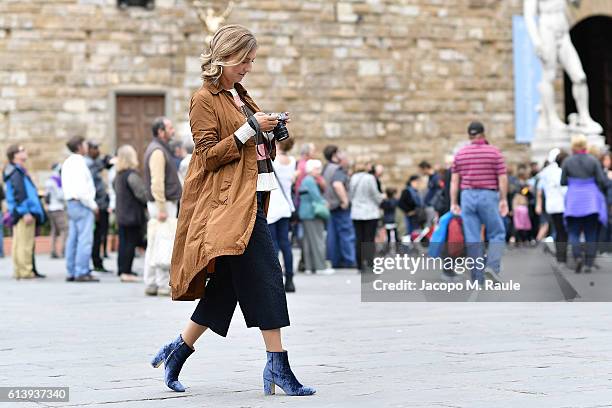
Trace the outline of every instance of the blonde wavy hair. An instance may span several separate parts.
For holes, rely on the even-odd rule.
[[[224,66],[235,66],[240,64],[251,51],[257,48],[257,42],[253,33],[243,26],[234,24],[220,27],[214,35],[210,43],[210,48],[207,53],[201,55],[201,66],[202,72],[201,77],[204,82],[211,82],[217,85],[222,74]]]
[[[572,136],[571,141],[571,148],[573,152],[587,149],[588,143],[587,145],[587,140],[586,136],[582,134],[580,134]]]
[[[139,164],[136,151],[131,145],[124,145],[119,148],[117,152],[117,156],[116,171],[117,173],[124,170],[132,169],[136,169]]]
[[[358,159],[360,160],[356,160],[353,164],[353,171],[354,173],[361,172],[367,172],[371,169],[372,165],[373,164],[369,161],[364,160],[362,159]]]

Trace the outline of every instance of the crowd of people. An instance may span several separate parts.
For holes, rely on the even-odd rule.
[[[571,248],[576,272],[593,270],[597,251],[612,250],[612,161],[610,153],[589,149],[583,136],[573,138],[571,153],[553,148],[541,170],[536,162],[507,166],[501,152],[487,141],[482,123],[474,122],[468,128],[470,141],[439,167],[424,161],[418,164],[418,172],[409,176],[405,186],[383,186],[384,167],[379,164],[352,160],[339,146],[327,145],[322,151],[323,163],[313,142],[302,144],[298,157],[291,156],[295,140],[291,138],[277,144],[277,155],[273,165],[278,188],[271,190],[267,219],[275,250],[282,255],[285,277],[285,292],[295,292],[293,247],[301,248],[297,271],[325,275],[334,273],[336,268],[357,268],[361,273],[370,270],[374,251],[366,246],[375,242],[409,242],[428,238],[444,214],[461,215],[468,256],[479,256],[483,249],[480,242],[533,246],[543,241],[554,241],[557,262],[566,264],[568,243]],[[99,143],[74,136],[66,145],[71,154],[61,163],[54,164],[41,197],[27,169],[28,152],[20,145],[8,147],[2,192],[9,209],[3,215],[3,225],[12,228],[13,275],[17,279],[44,278],[35,268],[35,230],[49,221],[52,258],[65,258],[68,282],[96,282],[100,280],[91,272],[110,272],[105,266],[109,230],[114,227],[118,237],[117,273],[122,282],[140,282],[141,278],[132,268],[134,257],[143,251],[145,294],[169,296],[169,262],[162,259],[171,253],[183,185],[194,146],[172,140],[175,132],[170,119],[161,117],[153,121],[151,141],[144,154],[142,172],[136,150],[130,145],[119,146],[115,156],[101,155]],[[474,279],[482,280],[487,273],[498,281],[502,252],[489,245],[487,269],[473,272]]]
[[[601,152],[598,148],[587,145],[587,139],[580,134],[572,139],[570,153],[555,147],[550,152],[541,170],[536,162],[517,166],[516,175],[509,174],[508,198],[512,202],[513,218],[506,220],[507,230],[507,240],[518,245],[535,245],[546,240],[555,242],[555,255],[558,263],[568,265],[568,244],[570,245],[573,257],[572,267],[576,273],[589,272],[596,266],[595,259],[598,252],[609,252],[612,248],[612,160],[609,152]]]
[[[481,270],[472,270],[472,279],[482,282],[487,277],[501,283],[501,260],[505,246],[536,246],[543,242],[554,242],[556,259],[563,267],[568,265],[568,243],[572,252],[571,268],[578,272],[592,272],[597,251],[612,251],[612,166],[610,153],[587,146],[586,138],[580,134],[572,139],[571,152],[553,149],[541,170],[536,162],[509,166],[500,150],[488,142],[482,122],[472,122],[468,128],[469,142],[447,158],[445,165],[437,167],[424,160],[418,166],[419,172],[409,176],[405,186],[399,189],[394,186],[383,188],[383,166],[372,163],[353,161],[337,146],[329,145],[323,149],[324,163],[318,160],[315,145],[308,143],[302,146],[298,160],[288,155],[294,141],[281,142],[276,167],[282,191],[272,194],[268,219],[274,231],[273,238],[285,261],[287,291],[296,290],[292,281],[293,267],[290,238],[302,249],[297,270],[322,274],[334,273],[335,268],[356,268],[361,272],[371,271],[374,242],[403,243],[429,239],[444,215],[461,217],[466,256],[478,258],[488,249],[486,266]]]
[[[144,252],[144,278],[146,295],[170,296],[169,279],[169,262],[155,256],[154,249],[165,254],[169,259],[183,182],[193,149],[192,145],[178,146],[176,142],[170,145],[175,132],[170,119],[161,117],[154,120],[152,127],[153,136],[144,156],[144,171],[141,176],[138,156],[133,146],[123,145],[117,149],[116,156],[101,155],[99,143],[76,135],[65,144],[70,153],[63,162],[54,164],[44,186],[44,193],[40,194],[28,172],[28,151],[21,145],[10,145],[6,151],[8,162],[3,171],[4,188],[0,189],[2,201],[6,200],[8,211],[2,211],[2,225],[12,229],[12,249],[13,275],[15,279],[46,278],[36,270],[35,237],[38,229],[49,223],[50,257],[56,259],[65,258],[66,282],[99,282],[99,278],[91,272],[110,273],[103,261],[108,257],[109,232],[113,226],[118,236],[117,274],[122,282],[141,282],[141,278],[131,267],[140,247]],[[158,230],[166,232],[170,234],[158,234]]]

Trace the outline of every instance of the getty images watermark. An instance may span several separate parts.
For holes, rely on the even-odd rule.
[[[462,252],[457,254],[457,248],[450,245],[422,247],[399,244],[370,244],[362,245],[362,253],[369,262],[369,266],[361,276],[361,300],[365,302],[484,301],[521,301],[553,302],[566,301],[612,301],[612,253],[598,255],[588,270],[576,273],[576,262],[568,249],[568,262],[559,263],[554,256],[554,245],[543,244],[537,247],[519,247],[488,243],[466,244],[462,246]],[[501,258],[501,264],[493,261]],[[432,256],[433,251],[438,255]]]
[[[403,272],[413,277],[419,272],[424,273],[443,270],[453,271],[455,275],[461,275],[474,269],[482,270],[483,274],[486,267],[486,259],[482,257],[471,258],[467,257],[456,257],[432,258],[422,254],[418,256],[411,256],[407,254],[396,254],[390,257],[374,257],[372,271],[376,275],[381,275],[386,272]],[[490,280],[485,280],[481,283],[477,280],[468,279],[464,281],[431,281],[426,278],[416,279],[404,279],[388,282],[380,278],[375,278],[371,285],[375,291],[441,291],[449,293],[456,291],[488,290],[501,291],[520,291],[520,283],[511,281],[505,282],[498,282]]]

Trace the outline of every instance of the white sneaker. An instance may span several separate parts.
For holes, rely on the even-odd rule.
[[[166,287],[162,288],[161,287],[157,289],[157,295],[160,296],[170,296],[171,294],[171,289],[170,287]]]
[[[328,268],[321,270],[317,270],[316,273],[318,275],[331,275],[335,273],[336,271],[332,268]]]

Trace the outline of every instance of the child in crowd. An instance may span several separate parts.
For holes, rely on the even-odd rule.
[[[513,213],[513,222],[516,233],[516,242],[519,243],[529,242],[529,236],[532,226],[529,215],[528,200],[527,196],[521,192],[514,195],[512,203]]]
[[[383,209],[383,222],[387,235],[387,243],[397,242],[398,240],[396,219],[395,218],[396,214],[396,210],[398,206],[398,201],[396,197],[397,189],[393,188],[387,188],[385,191],[386,197],[380,205],[380,208]]]

